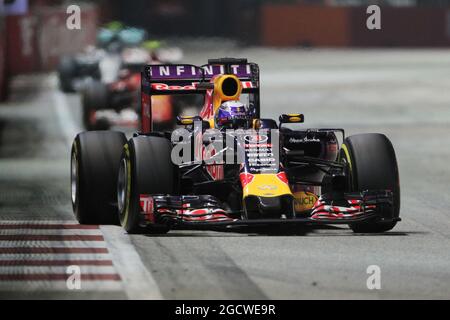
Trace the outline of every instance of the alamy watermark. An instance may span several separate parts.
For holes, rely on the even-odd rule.
[[[203,130],[202,125],[202,121],[195,121],[193,125],[193,130],[188,130],[183,127],[172,132],[171,140],[174,145],[171,152],[171,158],[173,163],[177,165],[206,163],[208,165],[231,164],[242,164],[246,159],[251,167],[265,169],[278,166],[280,158],[279,155],[279,133],[278,129],[261,129],[257,130],[251,129],[228,129],[224,130],[212,129]]]
[[[366,23],[366,25],[367,29],[372,30],[380,30],[381,28],[381,10],[379,6],[377,5],[371,5],[367,7],[366,13],[371,15],[367,18]]]
[[[66,274],[68,274],[68,277],[66,281],[66,285],[69,290],[80,290],[81,288],[81,270],[80,266],[76,265],[70,265],[72,266],[68,266],[66,270]]]
[[[366,270],[367,274],[371,275],[367,278],[366,285],[369,290],[375,290],[373,289],[380,290],[381,288],[381,268],[377,265],[369,265]]]
[[[81,10],[80,6],[76,5],[69,5],[66,10],[66,12],[68,16],[66,20],[66,25],[67,29],[72,30],[80,30],[81,28]]]

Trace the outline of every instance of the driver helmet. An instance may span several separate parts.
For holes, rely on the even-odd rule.
[[[248,109],[245,104],[237,100],[231,100],[222,103],[216,113],[215,120],[215,124],[216,128],[223,129],[232,129],[247,128],[250,121],[250,117]]]

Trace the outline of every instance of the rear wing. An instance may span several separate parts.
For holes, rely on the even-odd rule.
[[[257,64],[247,62],[247,59],[224,58],[218,59],[209,59],[207,64],[201,66],[197,66],[189,64],[172,64],[150,65],[145,66],[141,74],[142,131],[146,134],[152,130],[151,107],[151,96],[158,95],[205,94],[210,80],[215,76],[221,74],[233,74],[237,76],[241,82],[242,86],[242,93],[249,94],[249,101],[255,115],[259,117],[260,102],[259,97],[260,93],[259,88],[260,83],[259,78],[259,68]]]

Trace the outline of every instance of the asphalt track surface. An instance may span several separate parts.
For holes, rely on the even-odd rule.
[[[392,232],[372,235],[355,234],[345,227],[304,230],[286,235],[255,231],[243,232],[173,231],[163,236],[127,235],[118,227],[83,227],[76,224],[72,214],[69,191],[69,165],[70,143],[75,133],[81,129],[79,96],[58,93],[54,74],[42,74],[17,77],[14,81],[11,101],[0,106],[0,298],[187,299],[335,299],[450,298],[450,172],[448,168],[450,161],[450,50],[369,50],[357,51],[324,50],[218,49],[200,54],[193,48],[187,49],[186,61],[203,64],[207,57],[246,56],[260,64],[262,75],[262,114],[266,117],[277,117],[279,112],[303,112],[308,127],[344,127],[348,135],[363,132],[384,132],[393,142],[399,163],[402,195],[401,214],[402,220]],[[82,277],[80,290],[69,290],[66,283],[68,265],[80,265]],[[366,285],[369,265],[378,265],[381,271],[381,290],[369,290]]]

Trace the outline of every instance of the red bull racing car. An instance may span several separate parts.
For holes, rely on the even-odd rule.
[[[244,59],[222,58],[209,60],[207,65],[197,66],[184,64],[168,65],[149,65],[144,68],[141,78],[142,131],[127,140],[123,133],[110,131],[92,131],[78,134],[73,143],[71,161],[72,202],[76,218],[83,224],[120,224],[128,233],[164,233],[174,228],[212,229],[257,226],[347,224],[355,232],[383,232],[392,229],[399,220],[400,200],[399,174],[393,146],[385,135],[373,133],[355,135],[346,137],[343,129],[331,128],[304,128],[304,114],[281,114],[277,120],[260,117],[260,86],[258,65]],[[152,125],[152,96],[185,94],[204,94],[203,108],[198,116],[181,116],[177,118],[179,128],[173,131],[155,131]]]

